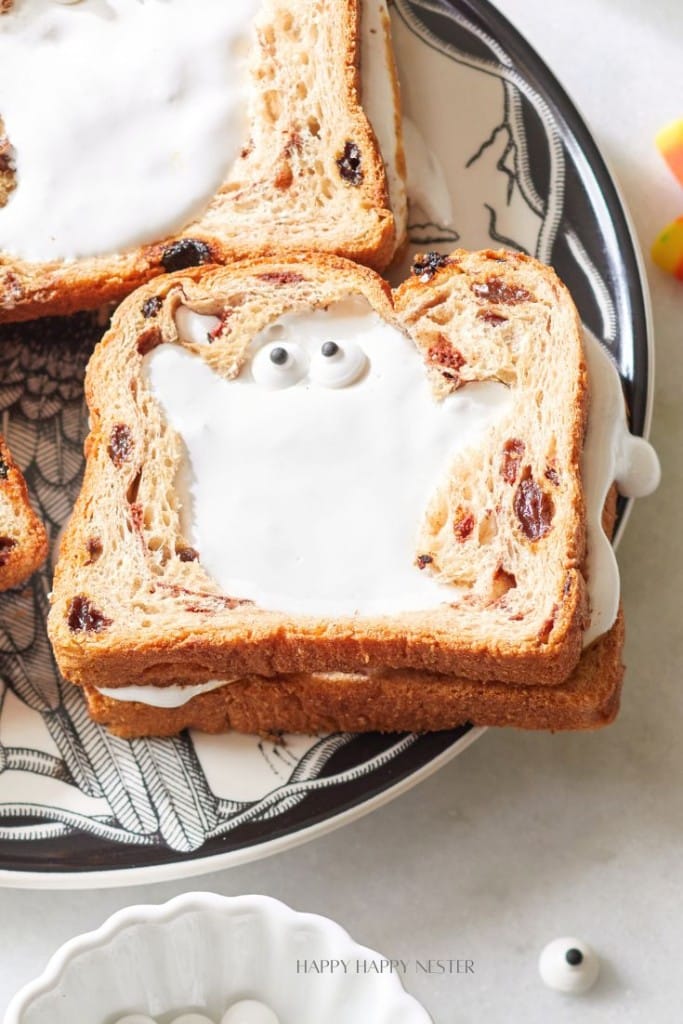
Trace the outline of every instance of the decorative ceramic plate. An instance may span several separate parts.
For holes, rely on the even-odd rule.
[[[0,880],[6,884],[55,887],[124,884],[197,874],[278,851],[356,817],[411,786],[461,751],[481,732],[465,725],[455,731],[429,735],[288,737],[282,746],[251,737],[184,734],[175,739],[123,741],[90,722],[79,691],[59,678],[44,630],[52,568],[50,564],[25,587],[0,596]],[[411,240],[420,248],[504,246],[528,252],[553,265],[572,291],[585,323],[607,345],[621,371],[634,433],[647,433],[651,391],[647,300],[634,241],[614,184],[587,129],[556,81],[523,39],[484,0],[395,0],[392,14],[406,113],[412,123],[412,190],[426,208],[411,207]],[[102,328],[93,315],[1,328],[0,332],[0,402],[2,430],[27,478],[34,503],[48,526],[53,550],[80,485],[87,420],[82,394],[83,369]],[[623,528],[626,504],[621,502],[619,525]]]

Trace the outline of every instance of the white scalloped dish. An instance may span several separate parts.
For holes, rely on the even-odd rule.
[[[428,1013],[404,990],[396,973],[352,970],[317,973],[297,971],[297,962],[315,960],[380,961],[380,955],[355,942],[338,924],[322,916],[297,912],[269,896],[225,897],[208,893],[189,893],[161,905],[131,906],[114,914],[98,930],[77,937],[66,943],[51,959],[42,975],[13,997],[3,1024],[113,1024],[127,1014],[145,1014],[164,1024],[182,1013],[196,1011],[218,1022],[229,1007],[240,1000],[258,1000],[270,1008],[282,1024],[432,1024]]]

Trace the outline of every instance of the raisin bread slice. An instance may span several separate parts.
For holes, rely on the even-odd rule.
[[[261,0],[256,14],[256,39],[249,66],[248,127],[240,155],[204,211],[179,231],[123,251],[44,261],[17,257],[3,247],[3,208],[21,188],[21,153],[12,146],[12,125],[0,122],[0,322],[69,313],[119,299],[153,276],[197,265],[278,250],[301,249],[337,253],[382,270],[406,240],[407,208],[397,72],[391,47],[389,20],[385,0]],[[21,4],[0,19],[0,32],[12,32],[12,18],[22,18]],[[92,17],[85,6],[68,12],[73,18]],[[55,14],[47,9],[35,16],[48,18]]]
[[[47,539],[44,527],[32,509],[24,477],[13,459],[4,439],[0,436],[0,590],[6,590],[22,582],[42,564],[47,554]]]
[[[579,468],[586,404],[585,370],[576,312],[567,292],[550,269],[516,253],[456,253],[400,288],[395,296],[375,273],[338,258],[308,255],[248,261],[223,268],[199,268],[151,282],[125,301],[90,361],[85,385],[92,423],[83,488],[65,535],[55,576],[49,630],[59,666],[69,680],[98,686],[200,682],[259,675],[407,668],[521,685],[562,683],[580,659],[587,601],[582,573],[586,530]],[[161,345],[164,353],[183,350],[228,379],[249,383],[252,339],[287,314],[330,309],[350,296],[359,296],[377,323],[399,326],[419,349],[416,387],[431,379],[430,409],[470,381],[503,381],[510,404],[474,448],[466,448],[454,460],[428,509],[415,549],[403,555],[414,563],[411,574],[431,573],[448,586],[430,609],[356,615],[293,614],[257,604],[240,588],[225,592],[206,570],[182,528],[178,481],[184,463],[182,443],[152,393],[145,367]],[[181,305],[195,314],[212,314],[210,344],[180,336],[176,321]],[[395,333],[397,367],[413,351],[403,335]],[[273,530],[287,512],[269,502]],[[345,402],[362,388],[363,380],[342,395]],[[277,493],[276,479],[267,480],[268,493]],[[362,527],[367,513],[352,509]],[[220,524],[221,536],[232,529],[229,521]],[[374,499],[371,480],[365,504]],[[367,346],[371,366],[376,351]]]
[[[612,723],[618,711],[623,675],[621,652],[623,641],[623,618],[620,614],[613,628],[586,650],[568,680],[557,686],[513,686],[497,682],[485,683],[416,671],[402,671],[346,674],[339,673],[242,679],[193,697],[181,707],[157,707],[135,701],[115,699],[86,684],[84,689],[91,717],[124,738],[173,735],[187,728],[218,734],[230,730],[263,735],[346,731],[421,732],[454,728],[467,721],[475,725],[554,731],[598,729]]]

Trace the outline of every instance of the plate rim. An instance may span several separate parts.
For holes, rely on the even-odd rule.
[[[492,0],[446,0],[452,8],[461,10],[496,26],[529,56],[540,74],[550,79],[556,97],[569,126],[599,183],[605,204],[611,212],[614,207],[622,216],[624,232],[630,243],[636,271],[637,288],[631,287],[628,293],[632,296],[637,293],[641,301],[644,326],[644,337],[647,354],[647,374],[642,431],[637,434],[646,440],[650,437],[654,407],[656,368],[652,298],[646,268],[644,252],[618,176],[613,166],[595,137],[581,110],[549,65],[511,20],[496,7]],[[635,499],[629,498],[625,502],[618,526],[613,537],[613,547],[618,547],[631,514]],[[604,194],[605,183],[613,195]],[[613,227],[617,228],[616,222],[612,221]]]
[[[195,877],[261,860],[285,850],[294,848],[361,818],[393,800],[425,780],[465,750],[487,731],[487,727],[470,727],[467,731],[444,750],[423,766],[370,798],[327,818],[273,839],[224,852],[185,860],[170,860],[165,863],[133,867],[71,872],[37,872],[0,869],[0,886],[7,888],[45,890],[68,890],[105,889],[165,882]]]
[[[28,871],[0,868],[0,887],[17,889],[68,890],[107,889],[189,879],[264,859],[280,852],[297,847],[361,818],[397,798],[432,775],[483,736],[487,727],[470,727],[468,731],[424,765],[371,797],[322,820],[272,839],[219,853],[135,867],[109,868],[90,871]],[[637,298],[642,306],[644,343],[647,356],[643,422],[639,436],[649,439],[653,415],[655,376],[655,354],[652,303],[643,250],[617,176],[576,104],[544,59],[509,19],[489,0],[447,0],[449,6],[486,23],[497,39],[512,40],[515,47],[521,48],[531,63],[533,71],[551,85],[553,106],[559,108],[599,184],[612,226],[628,239],[636,271],[635,280],[627,286],[630,299]],[[634,499],[627,499],[612,544],[618,546],[632,511]]]

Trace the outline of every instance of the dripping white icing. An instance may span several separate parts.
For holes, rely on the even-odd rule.
[[[591,622],[584,636],[584,645],[588,645],[608,630],[614,622],[618,611],[620,590],[618,565],[613,547],[602,528],[602,513],[611,485],[616,482],[619,492],[626,497],[642,497],[654,491],[658,485],[660,476],[659,462],[655,451],[647,441],[631,434],[628,427],[625,404],[620,379],[616,368],[604,348],[588,330],[584,330],[585,350],[589,376],[590,406],[582,466],[582,471],[587,519],[587,566],[588,590],[591,609]]]

